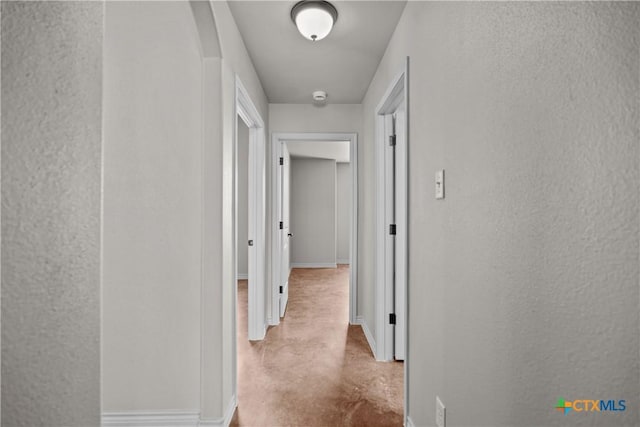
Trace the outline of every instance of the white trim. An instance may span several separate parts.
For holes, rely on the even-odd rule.
[[[264,311],[265,301],[265,262],[266,254],[264,225],[266,212],[264,191],[265,187],[265,124],[240,79],[236,74],[235,82],[236,88],[236,108],[234,132],[234,177],[234,200],[235,209],[234,234],[237,248],[237,158],[237,136],[238,116],[249,128],[249,212],[249,239],[254,241],[253,251],[249,250],[249,269],[247,278],[249,282],[248,297],[248,340],[264,340],[266,329],[266,320]],[[236,272],[236,280],[240,276]]]
[[[333,269],[337,268],[337,264],[335,263],[293,263],[291,264],[292,268],[333,268]]]
[[[404,87],[405,97],[404,101],[405,105],[405,150],[404,154],[405,158],[406,182],[406,203],[405,220],[407,225],[406,229],[405,244],[405,282],[406,280],[404,311],[404,351],[405,359],[403,364],[404,376],[404,397],[404,415],[413,426],[413,422],[409,416],[410,407],[409,406],[409,350],[410,346],[409,339],[409,305],[410,291],[409,286],[410,282],[409,273],[409,243],[410,235],[409,231],[410,209],[409,179],[410,173],[409,161],[410,149],[410,93],[409,89],[410,81],[410,57],[407,55],[405,63]]]
[[[155,412],[147,411],[111,412],[106,412],[102,414],[101,427],[229,427],[237,405],[237,400],[235,394],[231,399],[223,417],[211,420],[201,419],[199,411],[182,411],[178,410],[170,411],[159,411]]]
[[[409,415],[406,416],[405,427],[415,427],[415,425]]]
[[[366,338],[375,360],[377,359],[376,354],[376,345],[374,337],[370,330],[370,329],[364,318],[361,316],[357,316],[356,320],[355,325],[360,325]]]
[[[246,273],[237,273],[236,277],[238,281],[239,280],[248,280],[248,274]]]
[[[271,256],[271,274],[272,278],[271,295],[271,312],[269,316],[270,320],[269,325],[278,325],[280,321],[280,316],[279,291],[281,272],[280,248],[279,229],[279,204],[277,187],[279,187],[279,169],[275,166],[278,164],[280,155],[280,146],[279,141],[276,136],[272,134],[271,143],[272,155],[270,167],[271,171],[271,205],[272,209],[271,226],[271,241],[272,245]]]
[[[272,305],[270,325],[278,325],[280,320],[279,305],[279,284],[281,272],[280,251],[280,241],[277,237],[279,232],[278,204],[276,187],[277,179],[277,170],[276,165],[280,156],[282,141],[350,141],[351,185],[352,189],[350,252],[351,265],[350,272],[349,320],[351,324],[356,324],[357,306],[357,292],[358,228],[358,137],[356,133],[273,133],[271,138],[272,152],[271,166],[272,176],[271,182],[272,188],[271,194],[272,200],[272,222],[271,227],[272,239]]]
[[[117,412],[107,412],[103,413],[101,423],[102,427],[181,427],[198,427],[200,420],[200,415],[198,411],[177,411],[167,411],[149,412],[145,411]]]
[[[348,265],[350,264],[350,259],[337,259],[337,264]]]
[[[226,410],[223,418],[216,419],[212,420],[207,420],[201,419],[198,425],[200,427],[228,427],[230,424],[236,409],[237,405],[237,400],[236,395],[233,395]]]
[[[359,186],[358,181],[358,145],[357,134],[354,135],[350,145],[350,158],[352,179],[351,200],[352,198],[351,213],[351,226],[350,251],[349,255],[350,259],[350,285],[349,318],[350,322],[355,322],[357,314],[358,300],[358,231],[359,227],[358,216],[358,203],[359,195],[358,190]]]
[[[229,426],[234,414],[237,407],[237,396],[234,394],[231,399],[228,406],[223,419],[223,425],[225,426]]]

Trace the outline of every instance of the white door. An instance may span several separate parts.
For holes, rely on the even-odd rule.
[[[260,304],[256,297],[257,296],[258,284],[257,279],[258,275],[257,270],[257,248],[256,244],[257,234],[256,228],[257,224],[256,188],[257,170],[256,161],[255,144],[251,144],[249,140],[241,142],[247,144],[248,153],[247,157],[248,161],[247,174],[247,193],[248,221],[247,232],[248,242],[239,242],[239,244],[248,244],[247,267],[248,290],[249,306],[259,308]],[[262,314],[259,309],[248,309],[248,336],[251,339],[256,339],[256,334],[260,333],[260,329],[254,329],[260,322],[260,317]],[[249,135],[253,130],[249,129]]]
[[[385,237],[384,254],[385,258],[384,272],[385,290],[384,301],[385,311],[389,317],[385,321],[385,334],[388,339],[385,343],[385,360],[395,359],[395,337],[397,317],[396,313],[395,294],[396,262],[396,237],[397,233],[396,208],[396,148],[397,140],[395,132],[395,117],[392,113],[385,116],[385,152],[384,156],[385,164],[384,176],[385,210]]]
[[[405,316],[406,268],[406,217],[406,187],[403,183],[405,170],[403,163],[405,158],[406,140],[406,121],[404,112],[401,105],[394,113],[386,116],[385,121],[385,131],[388,143],[385,149],[385,215],[388,226],[385,248],[385,281],[389,284],[385,288],[385,309],[389,313],[387,336],[391,339],[387,346],[387,357],[397,360],[404,360]]]
[[[288,299],[288,290],[290,271],[290,239],[292,236],[290,230],[290,155],[286,145],[283,142],[280,161],[281,185],[280,232],[281,246],[282,250],[281,257],[280,306],[280,317],[284,316]]]

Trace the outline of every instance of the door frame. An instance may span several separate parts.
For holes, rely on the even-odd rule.
[[[279,309],[279,282],[282,274],[280,257],[281,243],[278,237],[279,229],[279,222],[277,206],[278,201],[277,188],[278,179],[277,175],[279,158],[281,154],[282,143],[289,141],[305,141],[309,142],[320,141],[350,141],[351,189],[351,200],[350,258],[349,324],[356,324],[357,306],[357,277],[358,255],[358,164],[357,133],[309,133],[273,133],[271,138],[272,152],[271,196],[272,216],[271,234],[272,248],[272,261],[271,312],[267,322],[271,325],[276,325],[280,324]]]
[[[388,224],[385,223],[386,211],[389,201],[386,196],[385,165],[387,160],[386,151],[387,140],[386,135],[389,124],[389,115],[394,113],[403,104],[405,113],[405,140],[396,142],[396,183],[405,196],[404,203],[396,204],[396,247],[401,246],[402,258],[399,268],[404,269],[405,284],[404,313],[404,415],[406,424],[408,409],[408,400],[409,360],[409,277],[408,260],[409,256],[408,207],[409,203],[408,182],[409,167],[408,163],[409,153],[409,57],[407,57],[401,71],[391,81],[385,93],[382,97],[375,111],[376,134],[375,139],[375,170],[376,176],[375,207],[376,224],[375,243],[375,304],[376,344],[375,355],[377,360],[386,361],[393,360],[394,331],[388,320],[388,314],[393,312],[393,284],[386,280],[386,255],[388,251]]]
[[[278,238],[281,249],[278,254],[280,255],[285,252],[283,246],[287,246],[288,259],[288,263],[280,256],[280,275],[278,283],[280,289],[278,293],[279,307],[279,318],[284,317],[286,311],[288,300],[289,278],[291,270],[291,242],[290,235],[285,236],[286,231],[289,235],[291,231],[291,213],[290,209],[291,191],[291,157],[289,151],[285,154],[285,145],[283,142],[280,146],[281,153],[279,165],[276,172],[277,177],[276,188],[281,189],[276,192],[278,218],[283,227],[278,226]],[[285,177],[289,185],[287,189],[289,204],[285,204]],[[287,265],[287,276],[285,280],[282,276],[283,272],[283,265]],[[287,215],[289,223],[285,224],[284,212],[288,210]],[[289,177],[285,172],[285,168],[288,168]],[[283,209],[285,205],[287,210]]]
[[[254,252],[249,251],[248,264],[248,340],[261,340],[265,337],[267,325],[265,315],[265,258],[266,254],[265,233],[266,214],[265,201],[265,127],[264,122],[239,77],[236,74],[235,87],[234,148],[234,234],[237,248],[241,245],[248,245],[248,242],[238,242],[238,181],[237,177],[238,169],[238,123],[239,118],[246,124],[249,129],[248,195],[249,199],[248,208],[248,238],[253,241]],[[234,256],[234,272],[236,287],[236,301],[237,299],[237,256]]]

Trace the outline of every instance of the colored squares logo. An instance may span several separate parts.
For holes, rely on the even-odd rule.
[[[572,410],[572,402],[568,401],[565,401],[563,398],[559,398],[556,405],[556,410],[561,411],[566,415],[566,414]]]

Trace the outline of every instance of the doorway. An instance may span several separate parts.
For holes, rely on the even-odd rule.
[[[350,271],[349,280],[349,323],[356,324],[357,294],[357,155],[357,135],[353,133],[275,133],[272,137],[272,200],[272,274],[271,316],[268,322],[272,325],[278,325],[281,317],[286,314],[286,306],[288,299],[288,283],[291,266],[290,259],[290,241],[293,236],[289,227],[289,173],[290,157],[287,144],[305,144],[310,145],[316,143],[348,142],[349,148],[351,183],[351,210],[349,244]],[[337,261],[334,256],[334,266]]]
[[[408,374],[409,370],[408,349],[408,217],[408,126],[408,80],[409,60],[408,56],[402,70],[392,81],[377,107],[375,120],[376,124],[376,246],[375,250],[376,268],[375,302],[376,312],[376,359],[385,361],[400,360],[404,361],[404,408],[405,418],[408,411]]]
[[[248,283],[248,340],[264,340],[267,326],[265,312],[265,214],[265,134],[263,121],[239,78],[236,78],[236,104],[234,156],[235,161],[234,199],[235,225],[234,234],[236,243],[235,272],[235,282],[236,289],[239,278],[246,279]],[[242,193],[243,200],[239,200]],[[239,140],[244,137],[244,141]]]

